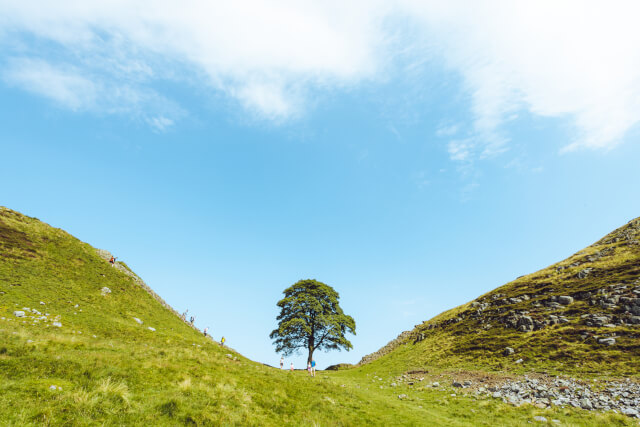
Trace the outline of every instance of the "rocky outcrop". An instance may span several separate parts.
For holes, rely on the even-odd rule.
[[[358,364],[359,365],[365,364],[377,359],[387,354],[397,347],[407,342],[411,337],[413,331],[404,331],[395,339],[391,341],[379,350],[374,353],[369,354],[363,357]]]

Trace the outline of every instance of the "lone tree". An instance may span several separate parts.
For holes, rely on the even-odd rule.
[[[330,286],[315,280],[308,279],[299,281],[283,291],[285,297],[276,304],[281,308],[278,318],[278,328],[273,331],[270,336],[276,346],[276,351],[288,355],[296,352],[301,348],[308,348],[308,363],[312,360],[313,352],[317,349],[344,349],[348,351],[354,346],[344,337],[347,332],[355,334],[355,320],[350,316],[345,314],[339,304],[339,294]]]

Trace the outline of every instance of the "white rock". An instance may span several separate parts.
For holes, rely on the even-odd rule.
[[[61,322],[58,322],[56,321],[52,323],[52,326],[59,327],[59,328],[63,326],[62,325]]]
[[[514,362],[517,364],[519,364],[523,362],[523,359],[519,359]]]
[[[45,302],[40,301],[40,305],[45,305]]]
[[[110,288],[106,287],[103,287],[101,290],[101,294],[104,296],[111,293],[111,292]]]
[[[143,324],[143,321],[141,319],[134,317],[133,316],[133,320],[134,320],[139,324]]]
[[[149,330],[155,332],[156,330],[156,329],[152,327],[148,327]]]
[[[19,317],[25,317],[25,312],[23,311],[15,311],[13,312],[14,316]]]
[[[536,421],[543,422],[547,422],[547,419],[545,417],[541,416],[535,416],[534,419]]]

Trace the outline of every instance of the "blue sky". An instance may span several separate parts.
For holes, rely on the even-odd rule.
[[[596,3],[537,4],[396,2],[313,3],[309,2],[235,2],[231,5],[194,2],[187,6],[169,2],[59,2],[54,7],[39,2],[0,2],[0,142],[2,149],[0,204],[39,218],[121,258],[177,310],[195,313],[198,327],[209,326],[216,339],[225,334],[230,345],[254,360],[274,364],[279,360],[267,335],[276,326],[277,304],[285,288],[301,278],[316,278],[340,292],[342,308],[358,322],[353,351],[316,354],[319,365],[356,361],[420,322],[520,276],[563,259],[640,214],[637,169],[640,152],[637,123],[640,117],[640,40],[631,3],[600,10]],[[302,367],[303,356],[292,359]]]

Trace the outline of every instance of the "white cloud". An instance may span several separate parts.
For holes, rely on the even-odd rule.
[[[471,159],[475,146],[476,145],[472,139],[469,138],[465,139],[461,139],[453,140],[449,141],[447,148],[451,159],[457,161],[468,161]]]
[[[164,132],[175,123],[172,119],[162,116],[154,117],[147,119],[147,121],[152,127],[154,129],[158,132]]]
[[[640,3],[628,1],[609,3],[590,1],[546,1],[524,2],[503,1],[467,2],[428,2],[407,0],[401,2],[409,15],[421,22],[426,42],[421,48],[426,52],[438,51],[448,66],[460,73],[471,96],[475,132],[489,142],[485,155],[504,148],[505,140],[499,128],[514,111],[524,110],[537,116],[569,118],[575,130],[568,148],[586,147],[595,148],[611,147],[620,142],[625,134],[640,119],[640,35],[636,17],[640,15]]]
[[[640,29],[636,22],[640,4],[629,1],[610,3],[577,0],[521,2],[498,0],[480,2],[407,0],[341,2],[337,0],[318,2],[300,0],[215,2],[195,0],[186,3],[166,0],[22,1],[0,0],[0,42],[4,55],[43,61],[54,84],[44,86],[34,65],[29,76],[5,71],[5,80],[33,92],[40,93],[73,110],[83,109],[99,93],[122,88],[108,108],[117,111],[116,100],[140,106],[152,105],[143,99],[162,97],[150,89],[155,81],[185,81],[235,99],[239,104],[269,120],[279,121],[301,115],[317,91],[345,89],[366,81],[392,83],[398,68],[414,75],[425,67],[444,66],[461,76],[473,116],[473,125],[448,146],[453,157],[463,159],[488,157],[506,150],[509,140],[504,124],[520,113],[566,119],[572,139],[564,149],[614,147],[640,119]],[[165,112],[152,111],[147,117],[177,118]],[[399,61],[406,63],[401,68],[388,66]]]
[[[82,67],[95,71],[100,67],[102,79],[133,81],[139,84],[150,78],[182,79],[197,76],[197,84],[221,91],[235,99],[241,104],[267,118],[278,120],[298,115],[304,107],[303,95],[309,87],[343,87],[375,77],[383,57],[376,55],[384,40],[377,23],[385,9],[370,1],[344,3],[336,0],[319,3],[310,1],[288,1],[274,2],[262,0],[223,2],[198,1],[182,2],[155,0],[124,1],[120,0],[78,2],[69,0],[52,3],[28,0],[17,2],[0,0],[0,28],[4,29],[5,37],[18,37],[25,32],[58,45]]]
[[[97,89],[94,83],[80,74],[78,70],[71,68],[63,68],[54,66],[43,60],[27,58],[13,58],[6,66],[3,72],[4,79],[8,84],[19,87],[36,94],[44,96],[74,111],[83,110],[95,104],[97,95]]]
[[[81,68],[63,63],[57,64],[38,58],[19,57],[8,59],[0,75],[7,84],[47,98],[60,106],[77,112],[84,111],[126,115],[146,122],[157,131],[163,132],[174,123],[174,119],[184,116],[184,110],[151,89],[105,79],[90,74],[91,69]]]

